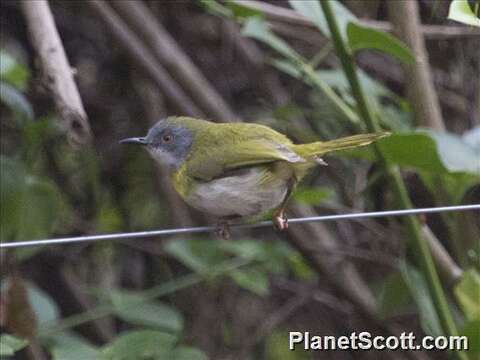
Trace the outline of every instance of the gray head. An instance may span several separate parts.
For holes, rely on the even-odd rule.
[[[144,146],[154,159],[166,165],[176,168],[180,167],[187,157],[190,151],[194,139],[192,131],[178,122],[165,119],[158,122],[149,130],[146,137],[129,138],[121,140],[120,143],[127,144],[136,144]]]

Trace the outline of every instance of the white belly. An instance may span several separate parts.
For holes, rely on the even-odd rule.
[[[192,206],[197,209],[208,213],[218,217],[237,216],[251,216],[261,214],[277,207],[281,204],[287,194],[288,188],[286,180],[278,180],[278,182],[273,184],[261,184],[261,181],[263,172],[257,168],[253,168],[238,175],[216,179],[208,182],[198,184],[188,196],[186,200]]]

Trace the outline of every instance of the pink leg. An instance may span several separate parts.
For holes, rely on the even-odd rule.
[[[272,219],[274,226],[274,228],[280,231],[284,231],[284,230],[288,229],[288,219],[285,214],[285,210],[284,208],[280,208],[273,213],[273,217]]]
[[[226,221],[219,221],[221,222],[217,223],[215,231],[215,235],[221,239],[226,240],[228,240],[230,237],[231,236],[229,223]]]

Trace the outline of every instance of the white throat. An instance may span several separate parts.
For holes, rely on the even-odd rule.
[[[148,148],[148,152],[149,152],[153,159],[162,164],[170,167],[174,167],[178,166],[178,159],[177,159],[171,154],[159,148]]]

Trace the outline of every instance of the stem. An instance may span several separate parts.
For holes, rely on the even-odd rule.
[[[252,263],[250,259],[235,258],[234,259],[226,261],[209,270],[208,274],[204,274],[192,273],[147,290],[141,292],[142,302],[132,302],[129,306],[140,306],[144,302],[150,301],[171,294],[175,292],[189,287],[209,279],[213,279],[219,276],[224,275],[239,268]],[[115,309],[113,305],[101,305],[97,307],[61,320],[57,323],[48,323],[43,325],[39,332],[38,336],[44,338],[51,336],[55,334],[83,324],[112,314]]]
[[[427,52],[424,38],[420,30],[421,24],[419,13],[419,5],[417,1],[394,1],[388,3],[388,13],[396,34],[411,50],[415,55],[415,61],[411,64],[402,64],[404,71],[407,76],[406,85],[408,98],[413,106],[416,124],[418,126],[428,127],[440,131],[445,131],[445,127],[438,98],[433,81],[433,77],[429,62],[428,52]]]
[[[447,335],[458,335],[458,331],[455,324],[430,252],[427,244],[422,238],[420,225],[415,217],[409,216],[406,221],[407,230],[413,241],[414,246],[419,258],[420,265],[429,285],[431,294],[444,331]],[[364,120],[369,131],[375,132],[381,129],[369,106],[360,85],[353,59],[350,53],[349,53],[341,36],[334,16],[331,9],[330,1],[322,0],[320,3],[330,30],[335,47],[357,103],[358,108],[361,118]],[[376,154],[381,164],[390,176],[398,200],[403,207],[408,208],[413,207],[404,183],[397,168],[391,167],[378,145],[374,145]],[[457,352],[458,358],[465,359],[466,357],[465,353]]]
[[[337,108],[352,124],[358,125],[360,120],[355,112],[340,98],[330,86],[321,79],[315,71],[312,66],[302,61],[299,65],[304,74],[308,76],[308,80],[312,82],[316,86],[320,89],[323,93]]]

